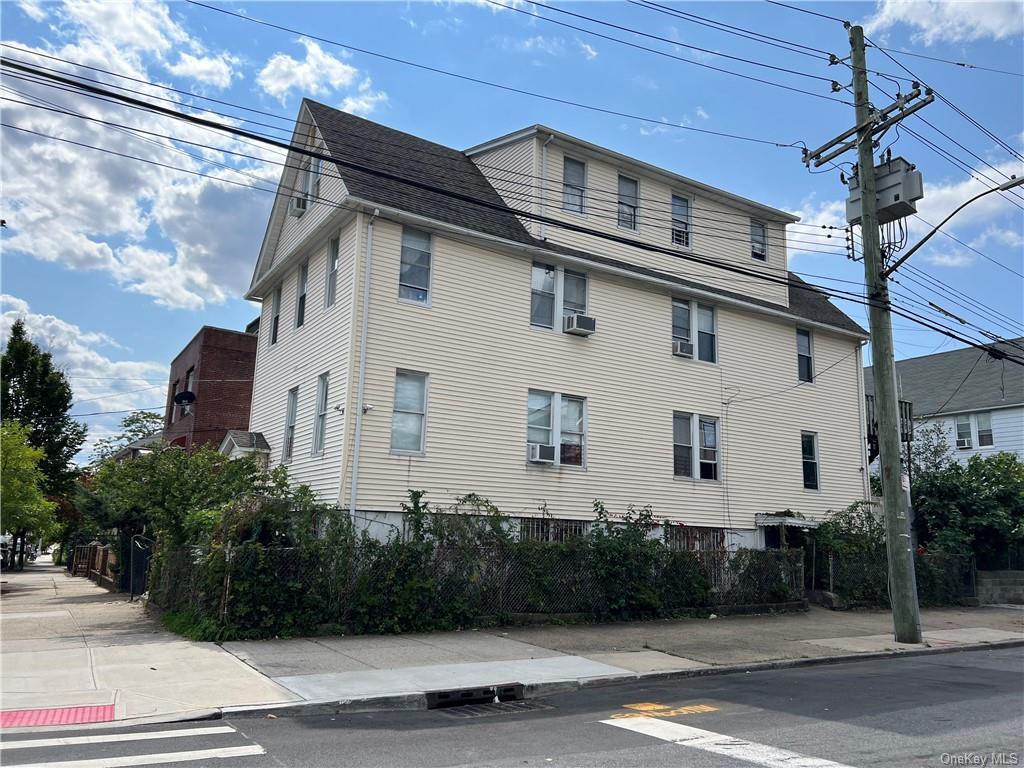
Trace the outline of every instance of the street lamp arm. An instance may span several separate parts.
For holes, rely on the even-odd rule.
[[[954,210],[908,251],[892,264],[881,272],[882,276],[887,278],[927,242],[951,219],[964,208],[982,197],[997,191],[1006,191],[1024,183],[1024,176],[1020,177],[1014,177],[1000,185],[984,191],[964,202]]]

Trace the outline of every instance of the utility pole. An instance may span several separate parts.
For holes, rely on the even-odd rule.
[[[868,298],[874,384],[886,533],[890,596],[896,641],[906,643],[922,643],[914,563],[907,502],[902,486],[901,439],[888,282],[883,271],[879,225],[876,206],[876,184],[872,140],[873,132],[863,28],[853,25],[850,35],[857,132],[858,163],[862,205],[861,227],[863,259]]]
[[[848,220],[861,225],[863,258],[869,310],[875,400],[887,549],[889,588],[896,641],[907,643],[921,643],[921,635],[908,502],[902,486],[901,447],[901,428],[896,381],[889,292],[881,241],[880,224],[905,216],[914,210],[913,201],[921,196],[919,173],[914,180],[905,176],[900,195],[887,199],[881,220],[878,204],[878,188],[873,153],[876,137],[910,114],[931,103],[935,96],[927,89],[925,97],[909,106],[922,95],[917,82],[910,93],[898,96],[894,103],[878,111],[870,103],[864,32],[860,26],[849,26],[851,53],[852,83],[855,105],[855,126],[814,151],[804,151],[804,163],[818,167],[854,148],[858,154],[857,182],[860,196],[860,212],[852,217],[848,202]],[[900,168],[911,167],[901,161]],[[842,89],[837,82],[833,89]],[[915,195],[906,194],[915,188]]]

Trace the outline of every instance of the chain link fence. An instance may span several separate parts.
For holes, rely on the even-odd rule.
[[[815,583],[841,598],[847,607],[889,607],[888,572],[887,552],[882,548],[877,550],[843,554],[827,553],[821,562],[824,568],[819,568]],[[915,567],[919,604],[926,606],[938,606],[955,604],[965,597],[975,597],[974,565],[970,557],[937,552],[915,554]]]
[[[421,631],[467,627],[533,618],[649,618],[702,610],[759,609],[804,599],[802,550],[678,551],[651,540],[638,545],[635,552],[605,551],[589,537],[560,542],[510,541],[494,544],[355,539],[342,545],[317,541],[301,547],[277,547],[249,544],[206,550],[192,548],[159,552],[152,559],[149,600],[163,610],[189,615],[204,637],[218,639],[307,633],[332,629],[356,633]]]

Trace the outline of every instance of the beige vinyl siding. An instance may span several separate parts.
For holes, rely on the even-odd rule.
[[[556,140],[547,147],[547,189],[545,210],[551,217],[614,235],[627,237],[671,249],[781,278],[786,278],[785,228],[782,222],[765,221],[769,242],[767,263],[752,259],[750,251],[750,218],[747,212],[683,185],[669,185],[666,180],[642,174],[630,168],[616,165],[569,149],[569,156],[586,162],[587,189],[584,215],[563,211],[561,203],[564,149]],[[788,305],[787,286],[743,276],[681,258],[618,244],[595,236],[567,231],[556,226],[545,226],[545,236],[553,242],[641,265],[783,305]],[[639,182],[638,226],[635,231],[617,226],[618,177],[620,173]],[[671,198],[673,193],[690,199],[691,243],[689,248],[674,246],[671,241]]]
[[[543,504],[553,516],[590,517],[592,500],[599,497],[616,513],[630,504],[653,504],[656,516],[694,524],[752,528],[755,514],[790,509],[815,517],[864,497],[860,444],[857,340],[815,332],[816,383],[798,387],[794,323],[717,306],[718,365],[671,356],[671,293],[630,280],[589,272],[589,311],[597,320],[597,333],[587,340],[529,326],[531,261],[434,236],[431,307],[398,303],[397,288],[401,226],[379,219],[376,224],[365,402],[375,407],[364,416],[357,505],[364,510],[398,511],[408,487],[428,490],[428,499],[442,505],[469,491],[485,495],[509,514],[533,514]],[[586,469],[531,466],[526,463],[526,413],[529,388],[586,397],[588,420]],[[725,482],[674,480],[672,469],[672,411],[686,411],[720,418],[720,463]],[[395,456],[389,451],[395,369],[422,371],[430,375],[424,457]],[[813,493],[802,488],[800,431],[819,434],[821,490]],[[760,401],[739,401],[786,389]]]
[[[347,410],[343,413],[334,408],[347,404],[348,390],[357,226],[354,221],[331,237],[340,235],[338,282],[336,304],[325,308],[326,273],[329,238],[318,242],[309,251],[309,280],[305,325],[296,329],[294,322],[298,264],[283,275],[280,330],[277,344],[269,345],[272,300],[269,293],[263,303],[251,415],[251,430],[263,433],[271,447],[271,466],[280,463],[285,420],[287,392],[294,387],[299,386],[298,410],[293,456],[288,465],[291,482],[309,484],[323,502],[337,502]],[[330,372],[329,393],[325,444],[322,454],[312,455],[312,448],[318,376]]]
[[[538,190],[540,185],[535,180],[541,173],[540,161],[536,139],[531,136],[525,139],[476,155],[472,158],[484,175],[506,203],[512,208],[539,214],[539,201]],[[535,235],[538,229],[536,221],[521,218],[520,221]]]

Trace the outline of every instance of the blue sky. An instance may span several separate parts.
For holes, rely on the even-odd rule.
[[[241,329],[258,311],[242,299],[265,228],[272,195],[228,183],[275,186],[280,166],[209,151],[196,158],[173,152],[164,138],[145,140],[101,125],[5,102],[3,122],[215,176],[189,175],[7,129],[4,133],[3,331],[19,316],[72,376],[79,414],[157,405],[164,400],[167,364],[203,323]],[[190,5],[76,0],[68,3],[4,2],[0,7],[4,43],[291,118],[304,95],[450,146],[461,148],[539,122],[733,192],[794,212],[813,224],[842,224],[845,192],[835,171],[809,175],[797,151],[711,136],[677,127],[607,115],[461,81]],[[852,107],[835,101],[828,82],[726,59],[719,53],[849,83],[848,69],[627,3],[560,3],[557,7],[674,42],[605,27],[520,0],[498,2],[697,62],[644,52],[480,0],[476,2],[302,3],[240,2],[221,7],[351,46],[667,123],[791,143],[818,145],[853,124]],[[902,63],[1018,153],[1024,148],[1024,78],[979,69],[1023,70],[1024,11],[1019,3],[880,2],[876,3],[808,3],[800,7],[863,24],[877,45],[974,64],[969,68],[896,54]],[[896,288],[910,299],[934,301],[977,325],[1005,336],[1022,335],[1024,211],[991,194],[962,212],[946,229],[964,244],[939,235],[913,258],[916,268],[954,288],[944,295],[906,280]],[[845,56],[849,45],[841,23],[762,2],[702,2],[671,5],[677,10]],[[905,124],[981,174],[1000,181],[1023,168],[1008,150],[938,101]],[[933,224],[986,185],[907,134],[891,132],[883,141],[923,170],[926,194],[918,213]],[[177,123],[5,77],[3,84],[66,109],[275,161],[275,154]],[[793,247],[790,269],[836,280],[862,280],[862,267],[837,253],[800,253]],[[898,357],[910,357],[957,345],[898,317],[895,322]],[[6,48],[5,55],[124,84],[116,79]],[[802,94],[709,70],[704,63],[819,94]],[[114,429],[120,415],[86,416],[94,440]],[[889,75],[907,75],[878,51],[869,51],[869,66]],[[202,105],[201,101],[139,84],[140,92]],[[910,220],[910,243],[929,230],[920,220]],[[827,251],[835,243],[803,229]],[[889,91],[896,86],[879,75],[872,79]],[[257,117],[275,127],[285,124],[274,117]],[[860,307],[841,305],[860,321]],[[877,90],[875,104],[889,103]]]

